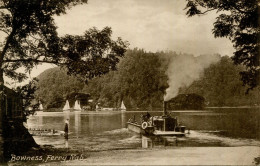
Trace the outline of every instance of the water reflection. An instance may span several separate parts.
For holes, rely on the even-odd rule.
[[[162,136],[164,137],[156,136],[146,136],[142,135],[141,137],[142,141],[142,148],[152,148],[171,146],[178,146],[178,139],[182,139],[180,138],[178,138],[174,136]]]
[[[64,117],[64,121],[63,122],[65,122],[65,120],[69,119],[70,121],[70,112],[66,112],[68,111],[64,112],[63,113]]]
[[[124,128],[126,127],[126,114],[127,113],[123,112],[121,114],[121,127]]]
[[[37,119],[38,121],[38,127],[36,128],[41,128],[43,125],[43,117],[41,116]]]
[[[94,116],[96,115],[93,114],[91,114],[87,116],[88,118],[88,123],[89,121],[88,126],[89,129],[93,129],[94,127]],[[92,135],[93,133],[93,131],[89,131],[91,132]]]
[[[142,148],[153,148],[154,141],[150,138],[143,135],[142,136]]]
[[[74,124],[75,127],[75,133],[77,138],[78,138],[81,131],[81,114],[77,112],[76,114],[75,112],[75,123],[74,121],[75,125]]]

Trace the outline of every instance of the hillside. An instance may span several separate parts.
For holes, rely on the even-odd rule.
[[[89,93],[94,100],[95,103],[101,103],[102,106],[107,107],[118,107],[123,99],[127,108],[134,109],[145,109],[149,110],[161,108],[165,90],[169,87],[168,82],[167,70],[171,59],[176,61],[180,57],[190,57],[196,62],[200,57],[195,57],[191,55],[182,54],[178,54],[174,52],[166,52],[148,53],[143,50],[134,49],[127,52],[124,58],[122,58],[117,67],[118,71],[112,71],[105,75],[93,79],[88,82],[88,84],[85,84],[74,76],[68,76],[65,71],[57,67],[47,70],[38,76],[39,81],[36,93],[36,98],[42,102],[45,108],[53,108],[62,107],[64,104],[67,96],[72,93]],[[206,106],[222,107],[223,106],[251,106],[260,105],[259,89],[255,89],[247,94],[245,94],[247,88],[241,84],[239,73],[244,67],[234,65],[229,57],[225,56],[226,57],[221,57],[219,61],[208,66],[199,73],[199,77],[197,78],[189,84],[183,84],[179,89],[179,94],[196,94],[202,96],[205,100]],[[177,75],[183,71],[176,71]],[[186,76],[191,77],[191,74]]]
[[[57,67],[46,70],[37,77],[39,80],[38,84],[38,88],[36,92],[36,98],[43,104],[44,108],[52,108],[63,107],[61,106],[65,104],[66,96],[74,92],[80,92],[84,86],[84,83],[76,78],[72,76],[68,76],[66,72],[58,67]]]

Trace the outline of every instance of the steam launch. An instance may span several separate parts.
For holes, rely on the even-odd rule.
[[[171,114],[167,112],[167,103],[165,100],[163,103],[163,115],[159,116],[151,116],[147,111],[147,115],[141,115],[141,116],[140,120],[135,117],[135,116],[129,119],[127,123],[127,125],[128,129],[137,133],[143,134],[146,135],[165,136],[185,136],[185,128],[187,127],[179,125],[177,116],[173,118]]]

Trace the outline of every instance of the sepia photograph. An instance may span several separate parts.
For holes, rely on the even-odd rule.
[[[255,166],[260,165],[260,85],[260,29],[259,25],[260,5],[259,0],[0,0],[0,165],[16,166],[119,165],[250,165]]]

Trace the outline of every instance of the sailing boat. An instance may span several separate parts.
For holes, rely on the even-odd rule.
[[[126,108],[122,100],[120,110],[122,111],[126,111]]]
[[[76,100],[75,103],[74,107],[75,113],[77,111],[81,111],[81,109],[80,104],[78,100]]]
[[[36,115],[40,113],[43,113],[43,109],[44,109],[42,104],[40,104],[37,111],[33,114]],[[30,109],[30,108],[29,107],[29,109]]]
[[[69,111],[70,108],[68,100],[66,100],[66,103],[63,109],[63,111]]]
[[[39,106],[39,110],[42,111],[43,109],[43,105],[41,103]]]

